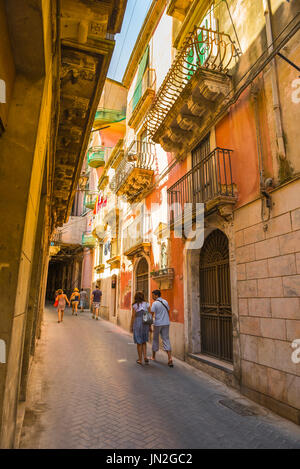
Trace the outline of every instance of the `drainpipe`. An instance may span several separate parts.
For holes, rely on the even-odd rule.
[[[277,145],[279,157],[280,159],[286,158],[286,152],[284,143],[283,134],[280,103],[279,98],[278,80],[277,75],[276,62],[274,57],[271,62],[271,81],[272,85],[273,107],[275,119],[275,125]],[[269,54],[271,54],[274,49],[273,42],[273,37],[271,19],[271,15],[270,0],[263,0],[263,4],[266,26],[267,42]]]
[[[258,95],[258,90],[253,87],[252,92],[254,104],[254,112],[256,131],[256,138],[257,142],[256,143],[257,147],[258,163],[260,182],[260,188],[263,188],[264,184],[264,173],[263,156],[262,145],[261,136],[260,121],[259,116]],[[252,85],[254,84],[253,82]]]

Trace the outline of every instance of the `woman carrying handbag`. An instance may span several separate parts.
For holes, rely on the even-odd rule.
[[[133,339],[137,346],[138,358],[136,361],[137,364],[142,365],[142,360],[144,355],[144,363],[149,365],[149,360],[147,356],[147,344],[146,344],[149,339],[149,332],[151,332],[152,315],[151,315],[149,303],[145,302],[144,293],[138,290],[135,295],[134,302],[132,306],[132,314],[130,327],[130,331],[133,332]]]

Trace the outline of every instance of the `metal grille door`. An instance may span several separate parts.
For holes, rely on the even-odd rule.
[[[232,317],[231,306],[230,281],[228,238],[219,230],[215,230],[206,239],[200,254],[200,297],[201,349],[203,353],[209,355],[228,361],[232,362]]]
[[[201,167],[200,171],[199,169],[193,172],[192,179],[192,183],[193,203],[198,203],[204,201],[203,196],[207,191],[210,187],[210,183],[211,173],[209,170],[210,169],[208,164],[203,164],[210,152],[210,134],[208,134],[202,141],[197,148],[192,151],[192,168],[199,168],[200,165]]]
[[[136,291],[143,291],[145,297],[145,301],[147,301],[148,303],[149,297],[148,285],[149,281],[149,271],[148,264],[147,260],[143,257],[144,258],[141,258],[138,264],[136,271]]]
[[[210,134],[208,134],[201,142],[192,152],[192,168],[196,167],[200,162],[204,160],[206,156],[210,153]]]

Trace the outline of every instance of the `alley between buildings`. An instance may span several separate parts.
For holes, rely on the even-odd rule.
[[[175,368],[167,368],[165,355],[161,352],[157,355],[157,362],[141,367],[136,364],[136,347],[133,343],[132,336],[122,329],[105,320],[95,321],[87,311],[76,316],[71,315],[70,309],[66,310],[63,324],[57,324],[56,310],[52,307],[46,307],[41,340],[35,356],[31,372],[27,404],[20,444],[20,448],[139,448],[300,448],[300,427],[255,404],[219,382],[179,360],[174,360]]]

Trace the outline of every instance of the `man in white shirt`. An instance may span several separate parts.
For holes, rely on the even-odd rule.
[[[168,366],[173,367],[172,357],[171,352],[171,346],[169,338],[169,328],[170,324],[169,313],[169,306],[167,301],[161,298],[161,294],[160,290],[152,290],[152,297],[154,301],[152,305],[151,311],[154,316],[154,324],[153,322],[154,329],[152,349],[152,360],[155,360],[156,353],[159,349],[159,335],[161,335],[164,350],[168,353]]]

